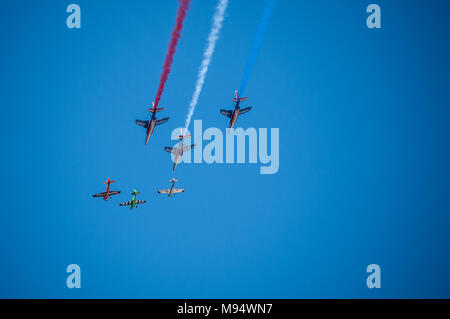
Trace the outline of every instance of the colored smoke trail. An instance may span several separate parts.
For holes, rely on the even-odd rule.
[[[163,71],[161,75],[158,90],[155,99],[155,107],[157,107],[161,98],[162,93],[164,89],[165,84],[169,74],[178,41],[181,36],[181,32],[183,27],[183,22],[189,7],[190,0],[179,0],[179,6],[176,19],[176,23],[171,35],[171,39],[169,45],[168,50],[163,67]]]
[[[193,113],[198,102],[199,97],[205,80],[206,74],[214,52],[216,43],[218,39],[218,35],[222,27],[224,18],[225,11],[228,5],[228,0],[220,0],[217,6],[213,17],[212,26],[209,34],[207,40],[207,44],[204,51],[203,55],[203,59],[199,69],[194,92],[190,101],[188,114],[185,123],[185,128],[187,129],[190,123]]]
[[[268,22],[270,18],[272,9],[275,2],[275,0],[266,0],[266,6],[260,24],[258,28],[257,34],[254,40],[250,55],[247,61],[244,73],[239,90],[239,93],[242,97],[246,87],[258,53],[261,45]]]

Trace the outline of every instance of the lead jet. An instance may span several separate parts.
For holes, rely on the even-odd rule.
[[[136,124],[145,128],[146,128],[146,137],[145,144],[147,144],[152,133],[153,133],[155,126],[159,125],[168,121],[170,117],[162,118],[164,119],[157,120],[156,115],[156,113],[163,110],[165,108],[156,108],[154,102],[152,102],[153,108],[149,109],[149,110],[152,114],[150,121],[138,120],[136,120]]]
[[[220,112],[222,115],[226,116],[230,119],[229,124],[229,128],[228,133],[232,129],[237,120],[239,115],[247,112],[251,110],[252,106],[247,107],[242,109],[240,107],[240,102],[248,99],[248,97],[244,97],[240,98],[237,89],[235,92],[235,98],[233,98],[233,102],[235,106],[236,107],[232,110],[227,110],[221,109]]]
[[[174,188],[175,183],[179,181],[174,178],[173,178],[169,181],[173,184],[172,185],[170,189],[158,190],[157,191],[158,194],[168,194],[168,197],[175,196],[175,194],[179,193],[184,192],[184,189],[180,189]]]
[[[194,148],[196,144],[192,144],[188,146],[184,146],[183,139],[191,137],[191,134],[187,135],[183,135],[183,131],[181,128],[181,135],[178,136],[178,140],[179,142],[178,146],[174,147],[167,147],[169,146],[164,147],[164,150],[170,153],[175,155],[174,165],[173,166],[173,171],[175,170],[184,153],[185,152],[190,150]]]
[[[105,201],[110,197],[114,195],[120,194],[120,191],[111,191],[110,189],[110,185],[116,181],[111,180],[108,178],[106,179],[108,180],[103,183],[106,184],[107,184],[105,192],[100,193],[96,194],[93,195],[94,199],[96,197],[103,197],[103,198]]]
[[[139,193],[135,188],[132,194],[131,192],[132,198],[132,200],[119,204],[119,206],[130,206],[130,210],[131,210],[136,207],[137,208],[138,206],[136,205],[141,204],[143,204],[147,202],[144,200],[137,200],[137,196]]]

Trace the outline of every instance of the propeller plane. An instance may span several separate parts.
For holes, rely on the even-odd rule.
[[[106,184],[107,184],[105,192],[99,193],[93,195],[94,198],[99,197],[103,197],[103,198],[105,201],[110,197],[114,195],[120,194],[120,191],[111,191],[110,189],[110,185],[116,181],[111,180],[108,178],[106,179],[108,180],[103,183]]]
[[[135,188],[134,191],[131,193],[132,197],[133,195],[132,200],[119,204],[119,206],[130,206],[130,209],[133,210],[133,208],[138,207],[137,205],[146,203],[146,201],[144,200],[137,200],[137,196],[139,193]]]
[[[174,188],[175,183],[179,181],[174,178],[172,178],[169,182],[173,183],[172,184],[170,188],[171,189],[157,190],[158,195],[159,194],[168,194],[168,197],[174,196],[178,193],[184,192],[184,189],[180,189]]]

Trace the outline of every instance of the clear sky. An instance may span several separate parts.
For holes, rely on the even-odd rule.
[[[409,298],[450,297],[450,252],[449,123],[450,78],[448,23],[449,2],[444,0],[304,1],[277,0],[245,91],[253,110],[239,118],[237,127],[280,128],[280,163],[277,175],[259,175],[260,164],[180,164],[174,175],[169,154],[162,147],[171,146],[170,131],[184,124],[216,1],[192,0],[160,106],[167,108],[158,117],[171,116],[167,123],[157,127],[148,145],[144,145],[145,130],[134,123],[135,119],[148,119],[147,109],[154,100],[178,5],[176,1],[73,1],[81,6],[82,28],[78,30],[66,28],[66,1],[6,1],[0,10],[1,64],[1,156],[0,297],[80,298],[103,297],[136,298]],[[234,91],[239,86],[264,7],[264,1],[231,1],[193,120],[202,120],[204,127],[226,128],[228,119],[219,114],[219,108],[231,108]],[[368,30],[366,6],[378,2],[382,11],[382,29]],[[383,288],[371,290],[366,287],[366,266],[380,264]],[[82,289],[66,288],[66,266],[73,263],[81,266]],[[156,193],[156,189],[169,187],[169,179],[175,176],[187,191],[173,199]],[[112,188],[123,192],[106,202],[91,195],[102,191],[107,177],[117,181]],[[130,199],[134,187],[148,203],[132,211],[117,204]]]

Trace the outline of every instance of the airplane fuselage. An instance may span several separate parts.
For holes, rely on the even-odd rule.
[[[229,125],[230,125],[229,128],[232,129],[237,120],[238,119],[240,107],[237,104],[236,107],[234,109],[230,118]]]
[[[108,199],[110,191],[110,183],[108,183],[108,184],[105,191],[105,196],[102,198],[106,201]]]
[[[154,111],[147,127],[146,135],[146,139],[145,144],[147,144],[149,140],[149,139],[153,132],[156,125],[156,119]]]
[[[182,141],[178,145],[175,157],[175,163],[174,161],[173,171],[175,170],[179,162],[183,155],[184,145]],[[172,187],[173,189],[173,186]]]
[[[168,197],[171,197],[175,183],[172,183],[172,185],[168,194]]]
[[[134,195],[131,202],[130,209],[131,210],[135,207],[136,203],[136,195]]]

